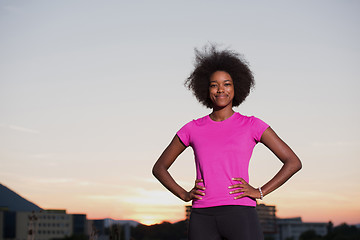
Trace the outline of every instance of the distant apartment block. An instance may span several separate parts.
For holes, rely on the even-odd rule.
[[[37,212],[4,211],[0,209],[0,240],[45,240],[62,238],[76,234],[87,234],[86,225],[86,215],[82,214],[67,214],[65,210],[44,210]]]
[[[308,222],[302,222],[302,221],[301,217],[297,217],[295,218],[277,219],[278,231],[278,236],[277,240],[284,240],[289,239],[298,240],[300,236],[302,233],[310,230],[314,230],[315,231],[317,235],[324,236],[327,234],[327,227],[328,223]]]
[[[257,203],[256,208],[258,215],[260,224],[264,233],[265,237],[270,237],[274,238],[276,233],[277,233],[276,211],[276,207],[272,205],[258,204]]]
[[[187,205],[186,207],[185,205],[185,217],[186,221],[189,221],[192,207],[191,205]]]
[[[89,239],[105,240],[109,240],[109,236],[106,232],[105,220],[103,219],[96,219],[92,220],[87,220],[87,234],[85,235],[89,236]]]

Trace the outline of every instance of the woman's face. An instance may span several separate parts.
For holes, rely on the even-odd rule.
[[[221,71],[216,71],[211,75],[210,79],[209,92],[209,96],[213,104],[213,107],[223,108],[228,106],[232,108],[232,101],[234,97],[234,88],[233,81],[231,77],[227,72]]]

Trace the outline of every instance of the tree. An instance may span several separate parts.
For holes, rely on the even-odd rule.
[[[321,240],[322,238],[321,236],[317,235],[315,231],[313,230],[309,230],[304,232],[300,235],[299,240]]]
[[[359,240],[360,238],[360,230],[355,226],[350,226],[344,223],[344,224],[341,225],[333,228],[333,231],[329,233],[328,234],[325,238],[327,240]]]
[[[134,228],[132,228],[131,233],[132,237],[137,240],[178,240],[186,238],[187,235],[186,230],[187,230],[186,223],[185,221],[181,221],[176,223],[172,224],[168,222],[164,222],[160,224],[150,225],[152,226],[141,225],[141,224]]]

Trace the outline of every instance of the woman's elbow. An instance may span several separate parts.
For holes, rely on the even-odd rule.
[[[166,172],[166,169],[158,162],[156,163],[155,164],[152,169],[152,173],[154,177],[155,176],[158,180],[159,176],[163,175],[162,174],[163,171],[164,173],[164,169]]]
[[[283,161],[285,169],[286,167],[292,176],[294,174],[297,172],[302,168],[302,164],[299,158],[295,156],[296,157],[289,157],[287,160]]]
[[[153,176],[157,178],[157,177],[159,174],[159,168],[157,164],[155,164],[152,169],[152,172]]]
[[[301,170],[302,168],[302,164],[299,158],[295,158],[297,159],[293,161],[293,165],[294,173],[295,173]]]

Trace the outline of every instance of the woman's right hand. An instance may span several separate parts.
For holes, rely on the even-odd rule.
[[[195,199],[202,199],[202,195],[203,196],[205,195],[204,190],[205,192],[205,187],[198,184],[199,183],[204,181],[202,179],[198,179],[196,180],[195,181],[195,186],[190,190],[192,191],[187,192],[183,200],[187,202],[192,200]]]

